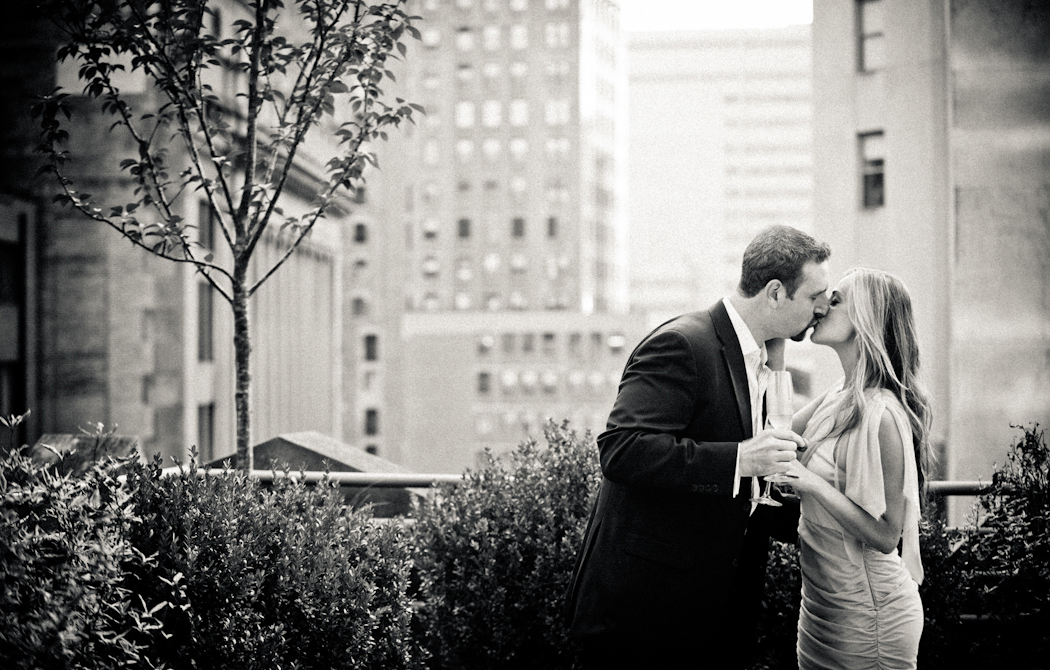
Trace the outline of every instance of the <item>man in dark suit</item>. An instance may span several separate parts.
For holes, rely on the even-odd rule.
[[[770,535],[793,541],[799,516],[797,502],[780,507],[757,506],[749,501],[762,476],[784,472],[804,440],[790,430],[762,429],[760,387],[765,365],[783,370],[784,337],[799,339],[828,310],[828,246],[795,229],[779,225],[762,231],[745,249],[739,290],[709,309],[682,315],[656,328],[637,347],[628,359],[606,430],[597,438],[603,479],[586,532],[569,593],[570,632],[581,644],[586,668],[745,668],[753,651]]]

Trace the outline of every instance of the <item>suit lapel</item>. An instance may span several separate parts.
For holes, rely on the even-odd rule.
[[[737,404],[739,416],[746,440],[753,436],[750,400],[750,396],[745,365],[738,338],[730,318],[723,303],[719,301],[709,310],[717,334],[722,344],[722,353],[727,365]]]

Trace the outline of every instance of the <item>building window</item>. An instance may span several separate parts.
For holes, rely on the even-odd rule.
[[[202,248],[210,251],[214,249],[214,217],[210,204],[206,201],[202,201],[199,206],[198,223],[198,241]]]
[[[556,353],[556,337],[554,332],[545,332],[542,337],[544,355],[550,358],[554,357]]]
[[[548,23],[546,27],[545,35],[546,39],[546,46],[550,48],[563,48],[569,45],[571,33],[569,24],[565,23]]]
[[[488,395],[491,391],[491,374],[488,372],[479,372],[477,379],[477,391],[479,395]]]
[[[502,114],[502,106],[500,101],[496,100],[490,100],[483,103],[482,108],[482,124],[486,127],[493,128],[500,126]]]
[[[370,444],[365,447],[366,452],[372,455],[378,455],[378,446],[374,444]]]
[[[569,154],[570,144],[568,137],[555,137],[546,139],[546,155],[549,160],[553,162],[563,162],[567,160]]]
[[[528,8],[528,0],[510,0],[510,7],[512,11],[526,11]]]
[[[547,222],[547,234],[549,238],[553,238],[557,236],[558,224],[557,217],[549,216]]]
[[[499,139],[493,138],[488,138],[483,141],[482,149],[486,159],[492,161],[497,160],[501,151],[501,144]]]
[[[364,351],[364,359],[367,361],[378,361],[378,335],[370,334],[363,337]]]
[[[456,42],[457,48],[461,51],[471,51],[474,47],[474,36],[469,27],[460,27],[456,36]]]
[[[862,72],[872,72],[885,67],[884,12],[884,3],[880,0],[857,0],[856,9],[856,17],[858,57],[858,70]]]
[[[510,42],[513,49],[520,50],[528,49],[528,30],[526,25],[511,25],[510,32]]]
[[[426,239],[434,239],[438,236],[439,223],[437,219],[433,218],[427,218],[422,224],[423,237]]]
[[[528,257],[523,253],[518,252],[512,255],[509,264],[512,272],[516,274],[521,274],[526,271],[528,264]]]
[[[546,121],[548,125],[564,125],[569,123],[571,114],[568,100],[549,100],[546,104]]]
[[[527,138],[515,138],[510,141],[509,147],[513,159],[520,162],[525,160],[527,156],[529,147]]]
[[[353,237],[355,243],[363,243],[367,242],[367,228],[366,224],[360,223],[354,225],[354,239]]]
[[[884,185],[884,163],[885,151],[884,134],[879,131],[859,135],[859,151],[861,160],[862,182],[862,204],[864,208],[876,208],[884,206],[885,202]]]
[[[429,277],[436,277],[439,273],[440,267],[440,263],[436,257],[432,256],[428,256],[423,260],[422,269],[424,276]]]
[[[458,64],[457,77],[460,82],[467,83],[473,80],[474,74],[474,70],[470,64]]]
[[[355,297],[352,301],[351,311],[353,316],[363,316],[367,315],[368,309],[367,303],[365,299],[361,297]]]
[[[457,103],[455,110],[455,114],[456,126],[460,128],[468,128],[474,126],[475,112],[475,107],[473,102],[467,101],[462,101]]]
[[[213,305],[214,299],[213,289],[211,285],[201,281],[198,285],[198,362],[210,362],[214,360],[214,309]]]
[[[516,238],[523,238],[525,235],[525,220],[521,217],[516,217],[512,219],[512,236]]]
[[[462,218],[458,220],[457,230],[458,228],[458,237],[463,238],[469,238],[471,235],[471,222],[469,218]]]
[[[215,403],[198,404],[197,413],[197,446],[200,460],[204,463],[208,463],[214,460],[215,428]]]
[[[493,80],[501,76],[503,69],[501,64],[497,62],[486,62],[483,67],[482,70],[485,77],[490,80]]]
[[[528,124],[528,104],[526,100],[513,100],[510,105],[510,109],[509,120],[511,125],[519,127],[524,126]]]
[[[492,26],[486,26],[483,31],[483,42],[485,49],[491,51],[500,49],[500,27],[494,25]]]
[[[365,413],[365,422],[364,431],[366,435],[371,436],[379,435],[379,413],[377,409],[367,409]]]
[[[424,46],[429,49],[436,49],[440,44],[441,34],[439,29],[431,28],[422,31],[422,41]]]
[[[462,139],[456,142],[456,152],[458,157],[461,162],[466,163],[473,159],[474,151],[474,141],[467,139]]]
[[[423,149],[423,163],[428,166],[433,166],[437,165],[440,159],[440,146],[436,140],[427,140]]]
[[[453,304],[456,310],[468,310],[472,308],[473,304],[472,298],[470,294],[463,292],[459,292],[454,295]]]

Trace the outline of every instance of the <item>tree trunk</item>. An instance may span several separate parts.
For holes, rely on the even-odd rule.
[[[250,360],[249,301],[246,282],[248,265],[247,261],[237,257],[234,263],[232,294],[232,306],[234,326],[235,373],[236,377],[235,394],[236,440],[236,468],[249,473],[254,467],[251,440],[250,395]]]

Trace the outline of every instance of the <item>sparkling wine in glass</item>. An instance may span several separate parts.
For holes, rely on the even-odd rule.
[[[766,426],[769,428],[790,430],[792,426],[793,412],[793,403],[792,399],[793,387],[790,372],[786,371],[773,371],[768,374],[768,384],[765,397],[766,419]],[[774,506],[782,505],[771,497],[771,481],[785,481],[785,477],[778,475],[770,475],[765,478],[765,485],[762,495],[751,499],[751,502]]]

